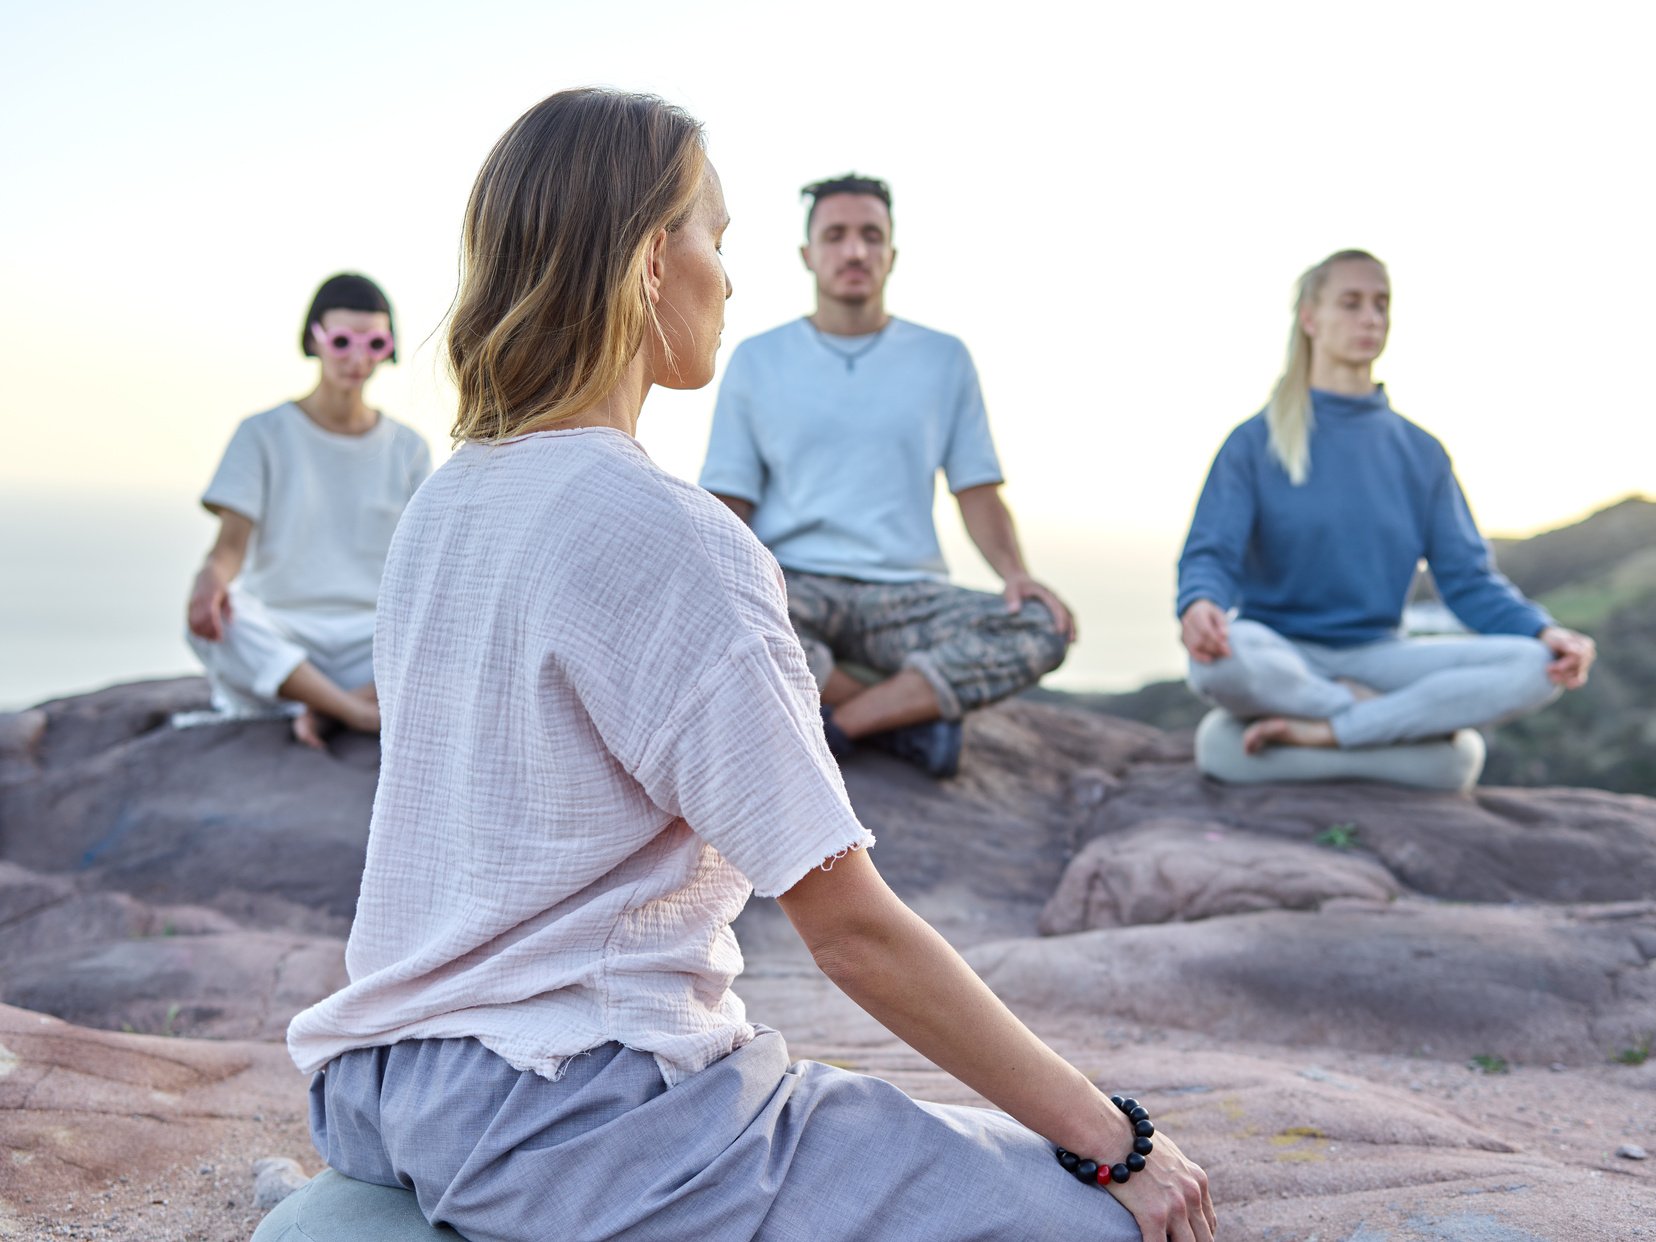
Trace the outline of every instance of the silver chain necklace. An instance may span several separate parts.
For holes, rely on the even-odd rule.
[[[892,320],[888,318],[886,324],[876,331],[871,338],[854,350],[843,350],[829,343],[828,335],[807,318],[806,321],[816,339],[823,348],[844,361],[847,374],[853,373],[856,361],[866,355],[880,343]]]

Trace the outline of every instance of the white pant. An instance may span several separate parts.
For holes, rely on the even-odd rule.
[[[1392,638],[1352,647],[1332,647],[1286,638],[1263,624],[1239,619],[1230,625],[1231,656],[1205,665],[1192,661],[1189,680],[1198,695],[1239,717],[1284,716],[1329,720],[1340,747],[1374,746],[1449,735],[1461,728],[1494,724],[1539,709],[1561,691],[1546,675],[1553,653],[1537,639],[1515,636],[1481,636],[1408,639]],[[1375,698],[1361,699],[1335,679],[1347,679],[1379,692]]]
[[[301,663],[308,661],[343,689],[351,689],[371,682],[374,614],[371,610],[319,613],[274,610],[233,585],[230,592],[231,618],[220,641],[208,641],[187,630],[186,639],[203,664],[211,686],[214,709],[234,715],[261,714],[293,707],[277,696],[278,689]]]

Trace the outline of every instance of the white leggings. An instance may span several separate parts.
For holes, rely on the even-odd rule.
[[[302,614],[272,609],[244,591],[231,587],[231,617],[221,641],[208,641],[186,631],[186,640],[201,661],[210,681],[214,709],[234,715],[259,715],[296,707],[278,698],[277,691],[299,665],[307,660],[343,689],[352,689],[373,681],[372,656],[374,613],[370,610],[316,614]]]
[[[1239,619],[1230,625],[1231,656],[1208,664],[1191,663],[1189,681],[1196,694],[1239,717],[1284,716],[1329,720],[1340,747],[1375,746],[1447,735],[1461,728],[1494,724],[1536,710],[1556,697],[1560,688],[1546,676],[1553,653],[1537,639],[1515,636],[1481,636],[1408,639],[1392,638],[1353,647],[1332,647],[1286,638],[1263,624]],[[1375,698],[1361,699],[1336,679],[1347,679],[1379,692]]]

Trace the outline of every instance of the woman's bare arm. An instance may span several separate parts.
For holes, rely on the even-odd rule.
[[[933,928],[896,898],[865,853],[858,850],[835,862],[831,870],[815,869],[779,899],[782,907],[825,974],[860,1006],[917,1051],[1052,1143],[1107,1163],[1120,1162],[1131,1148],[1132,1134],[1124,1117],[1085,1076],[1058,1056],[1017,1019]],[[1213,1236],[1214,1218],[1205,1175],[1159,1132],[1146,1168],[1125,1184],[1109,1188],[1134,1215],[1146,1237],[1205,1242]]]
[[[254,525],[251,519],[232,510],[219,508],[220,526],[217,538],[194,582],[188,606],[187,618],[190,631],[203,639],[215,642],[223,640],[225,624],[232,618],[228,587],[243,565]]]

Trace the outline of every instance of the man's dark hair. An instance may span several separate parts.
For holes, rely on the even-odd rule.
[[[341,273],[328,278],[318,289],[307,314],[300,341],[304,356],[318,356],[311,332],[312,325],[319,324],[325,311],[336,309],[385,313],[390,321],[393,317],[391,307],[384,293],[377,284],[367,277],[353,273]],[[392,327],[393,351],[389,357],[396,362],[394,321]]]
[[[801,196],[810,200],[805,226],[808,241],[811,225],[818,204],[825,198],[839,194],[871,195],[881,200],[890,212],[892,199],[890,187],[885,181],[849,172],[840,176],[826,179],[803,186]]]

